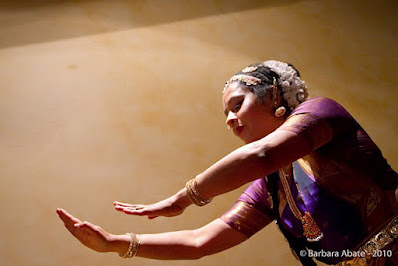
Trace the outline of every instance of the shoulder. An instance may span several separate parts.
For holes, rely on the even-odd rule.
[[[298,136],[304,137],[304,138],[314,150],[315,149],[331,141],[342,134],[349,132],[354,132],[359,126],[350,114],[340,104],[333,100],[323,97],[315,97],[299,105],[290,115],[285,122],[280,128],[282,130],[287,130],[293,132]]]
[[[296,115],[303,114],[308,114],[316,120],[320,120],[327,123],[333,127],[338,127],[342,126],[351,128],[352,126],[356,127],[358,125],[354,118],[350,114],[345,108],[335,101],[331,99],[323,97],[315,97],[301,104],[290,114],[289,118]]]
[[[305,113],[309,113],[319,117],[341,116],[351,117],[347,110],[334,100],[328,98],[322,97],[316,97],[308,100],[299,105],[292,113],[290,116]]]

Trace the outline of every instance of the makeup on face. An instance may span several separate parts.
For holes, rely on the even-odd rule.
[[[273,131],[280,126],[281,121],[274,116],[274,112],[271,106],[258,100],[257,96],[238,82],[230,83],[223,96],[224,114],[225,112],[227,126],[231,127],[235,135],[247,143],[260,139]]]

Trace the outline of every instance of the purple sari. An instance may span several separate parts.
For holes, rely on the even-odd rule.
[[[356,250],[359,244],[372,234],[383,223],[397,214],[397,206],[394,196],[394,191],[398,184],[398,175],[387,163],[376,145],[361,127],[344,108],[332,100],[325,98],[317,97],[304,102],[294,110],[283,125],[275,131],[285,130],[295,133],[312,148],[312,152],[294,162],[284,170],[290,174],[290,188],[294,201],[301,212],[309,211],[324,235],[323,239],[317,242],[307,242],[304,237],[301,222],[294,216],[287,203],[280,180],[278,186],[278,206],[274,206],[266,178],[257,180],[242,194],[233,208],[223,215],[221,219],[233,228],[245,234],[249,237],[277,218],[281,227],[293,238],[304,242],[306,247],[315,251],[323,250],[342,254],[343,250]],[[338,256],[321,256],[316,259],[329,264],[334,264],[349,258]]]

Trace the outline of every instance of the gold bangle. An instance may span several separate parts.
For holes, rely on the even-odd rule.
[[[128,249],[126,253],[119,253],[119,256],[126,259],[134,257],[138,252],[138,251],[140,244],[140,239],[136,234],[132,233],[127,233],[127,234],[130,238],[129,248]]]
[[[203,206],[211,202],[212,198],[208,199],[202,196],[199,192],[197,184],[197,180],[195,178],[190,180],[186,183],[187,194],[190,199],[195,205],[199,206]]]

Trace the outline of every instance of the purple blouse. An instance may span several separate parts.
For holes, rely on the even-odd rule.
[[[301,158],[285,169],[285,172],[290,173],[290,188],[294,201],[301,212],[309,211],[324,235],[323,239],[317,242],[308,243],[308,247],[314,250],[339,251],[350,249],[354,250],[357,245],[389,218],[396,214],[397,210],[391,200],[394,190],[398,185],[398,175],[387,163],[376,145],[361,127],[345,109],[333,100],[321,97],[317,97],[304,102],[295,109],[283,125],[275,131],[286,130],[295,133],[311,146],[312,152]],[[249,237],[264,227],[276,218],[273,208],[272,198],[267,187],[267,177],[254,181],[239,198],[237,203],[220,218],[233,228],[243,233]],[[296,238],[304,238],[301,222],[294,216],[288,205],[280,182],[278,191],[280,224]],[[317,258],[327,263],[338,263],[342,258]]]

